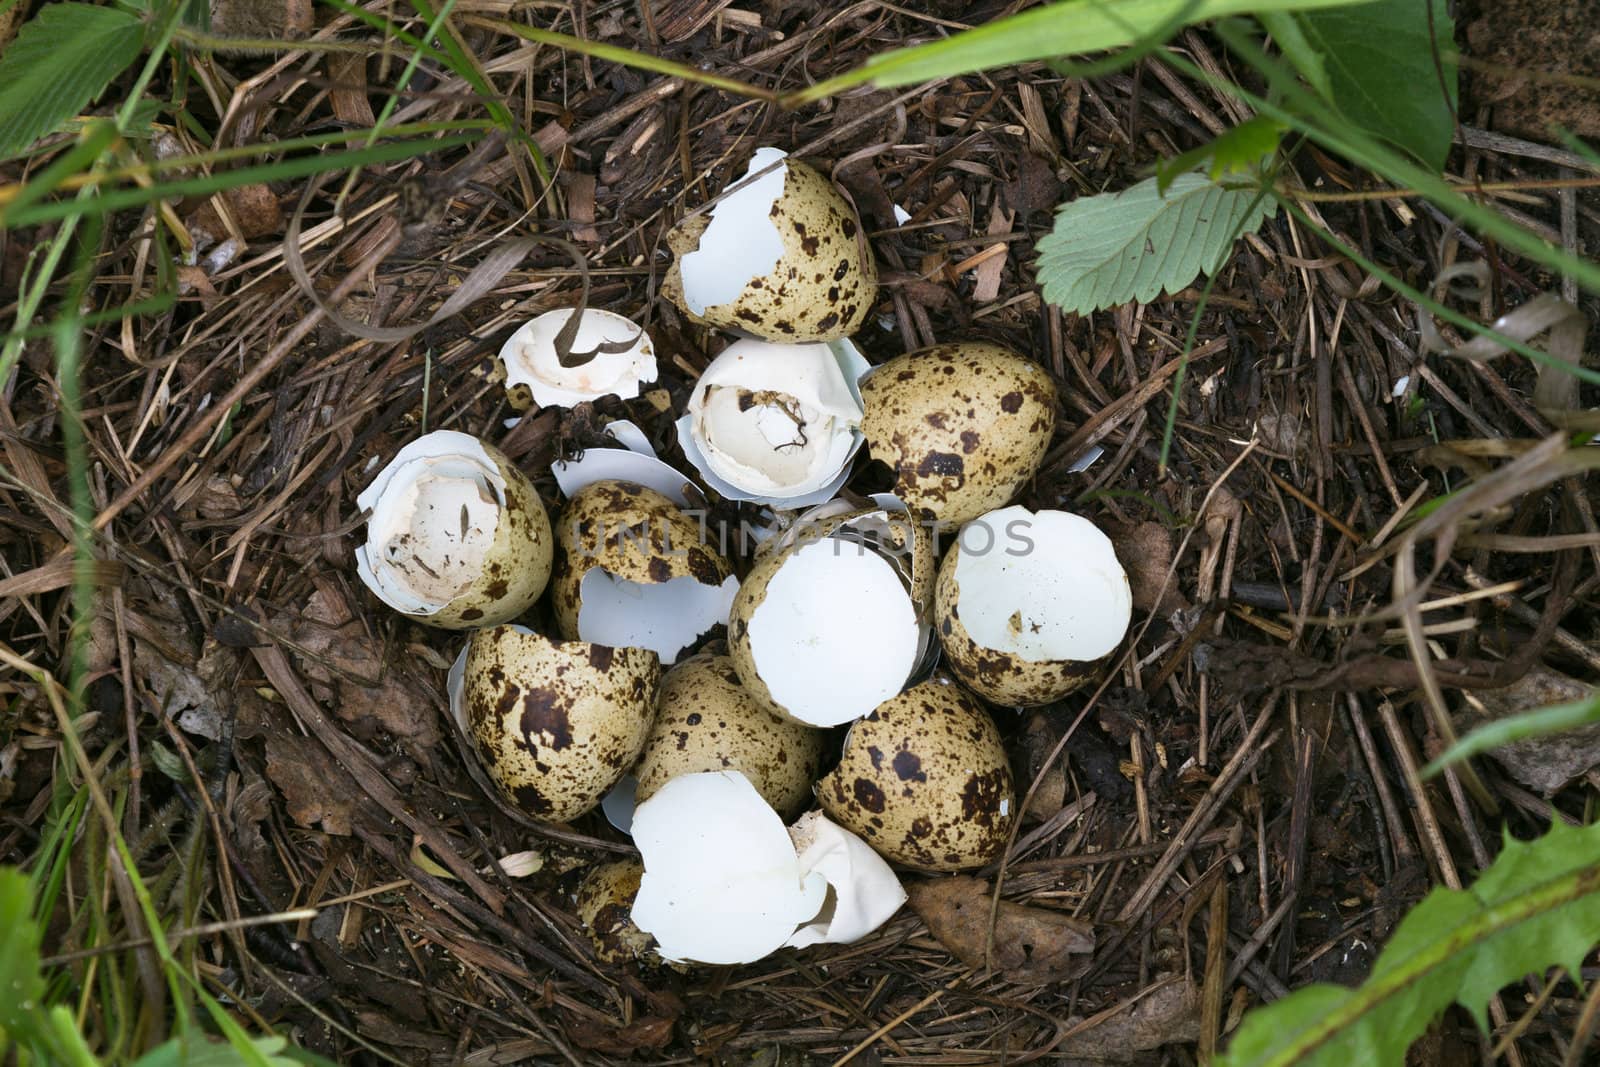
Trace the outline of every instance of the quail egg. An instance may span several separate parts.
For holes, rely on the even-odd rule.
[[[744,179],[721,196],[708,213],[692,216],[667,238],[677,258],[663,281],[663,293],[694,320],[772,341],[798,342],[838,340],[859,329],[876,299],[877,270],[855,212],[825,176],[774,148],[757,149]]]
[[[567,407],[613,394],[624,400],[638,397],[642,383],[656,380],[657,370],[652,342],[643,329],[622,315],[600,309],[584,308],[572,345],[572,354],[589,356],[577,366],[563,367],[557,348],[557,337],[577,310],[570,307],[545,312],[521,326],[501,347],[498,358],[505,372],[505,387],[512,406],[525,411],[533,402],[542,407],[553,406]]]
[[[519,615],[536,601],[549,579],[552,555],[551,529],[544,506],[529,480],[502,453],[469,434],[439,430],[425,435],[403,447],[356,499],[359,507],[369,512],[366,543],[355,550],[358,576],[386,605],[421,622],[449,630],[500,624]]]
[[[895,476],[893,492],[908,506],[912,515],[949,529],[1009,502],[1037,471],[1053,434],[1056,417],[1056,390],[1048,374],[1036,364],[1000,346],[979,342],[936,345],[892,360],[875,369],[860,383],[865,410],[862,426],[871,458],[887,465]]]
[[[817,796],[825,813],[888,858],[919,870],[950,871],[980,866],[998,857],[1006,845],[1016,813],[1016,800],[1010,768],[993,720],[969,693],[946,679],[936,678],[914,686],[880,704],[872,714],[856,722],[848,733],[839,765],[818,783]]]
[[[1010,506],[987,514],[965,525],[937,572],[935,615],[946,666],[977,694],[1000,705],[1029,706],[1050,703],[1094,678],[1101,660],[1119,645],[1131,621],[1132,601],[1129,581],[1109,538],[1087,519],[1067,512]]]
[[[598,865],[586,874],[576,894],[576,914],[593,943],[597,958],[606,963],[623,964],[632,961],[657,961],[654,938],[640,930],[633,922],[630,914],[644,870],[643,865],[636,859],[622,859]]]

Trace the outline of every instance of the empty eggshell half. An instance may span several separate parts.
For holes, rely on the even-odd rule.
[[[427,434],[405,445],[357,497],[357,505],[368,512],[366,544],[356,547],[357,572],[362,581],[391,608],[427,624],[450,630],[495,625],[517,617],[539,597],[550,575],[553,542],[547,512],[530,482],[502,453],[470,434],[441,430]]]
[[[788,830],[798,856],[803,878],[820,873],[828,885],[828,896],[820,913],[799,928],[786,944],[799,949],[817,943],[853,943],[873,932],[892,916],[908,897],[893,871],[861,838],[833,822],[819,811],[806,812]]]
[[[667,665],[725,621],[739,583],[728,562],[702,534],[701,526],[664,495],[637,483],[605,479],[585,486],[567,503],[557,527],[558,556],[551,585],[552,603],[560,632],[567,637],[620,647],[653,649]]]
[[[1056,390],[1048,374],[1037,364],[998,345],[978,343],[941,344],[892,359],[872,371],[860,384],[865,407],[862,428],[870,455],[895,472],[894,492],[919,520],[936,521],[941,528],[951,528],[1010,502],[1041,464],[1056,425]]]
[[[965,526],[940,567],[936,589],[936,617],[947,666],[976,693],[1000,705],[1031,706],[1051,702],[1093,679],[1101,660],[1120,645],[1132,618],[1131,586],[1109,538],[1086,518],[1065,512],[1012,506],[988,513]]]
[[[611,394],[627,400],[639,396],[641,383],[655,381],[657,373],[653,344],[643,329],[624,316],[598,309],[584,309],[572,347],[573,353],[595,353],[578,367],[562,367],[557,350],[557,336],[577,310],[570,307],[546,312],[525,323],[503,344],[498,357],[505,370],[505,387],[514,407],[527,408],[529,399],[541,407],[569,407]],[[611,347],[627,345],[619,351],[596,351],[603,346]]]
[[[742,773],[733,770],[685,774],[671,780],[634,812],[633,839],[643,858],[644,872],[631,912],[634,924],[657,939],[659,954],[670,960],[720,964],[750,963],[783,946],[801,924],[813,920],[825,905],[828,884],[820,872],[805,876],[784,823]]]
[[[658,458],[644,433],[630,420],[615,420],[604,427],[605,432],[622,447],[587,448],[575,458],[555,461],[550,468],[564,496],[570,499],[582,489],[596,481],[619,480],[641,484],[667,497],[681,507],[692,507],[691,494],[698,499],[702,495],[688,478]]]
[[[888,700],[850,728],[838,766],[817,784],[817,797],[824,811],[844,827],[858,834],[883,856],[919,870],[948,871],[980,866],[996,858],[1005,847],[1016,812],[1016,799],[1009,765],[994,721],[970,694],[949,679],[935,678],[917,685]]]
[[[663,293],[694,320],[773,341],[798,342],[837,340],[856,332],[876,299],[877,269],[863,238],[855,211],[822,174],[773,147],[757,149],[744,178],[720,197],[707,213],[690,217],[669,235],[669,245],[678,256],[663,281]]]
[[[475,632],[447,682],[452,711],[488,775],[510,801],[537,820],[554,823],[567,822],[593,809],[636,761],[652,724],[661,668],[656,653],[641,648],[615,648],[582,642],[557,642],[519,626],[503,626]]]
[[[699,379],[687,403],[687,413],[676,423],[680,445],[705,482],[725,498],[785,508],[806,507],[832,498],[848,478],[850,462],[864,441],[859,429],[863,411],[857,380],[870,366],[849,340],[809,344],[780,344],[745,339],[734,343],[717,356]]]
[[[645,802],[670,780],[682,774],[725,769],[742,771],[761,795],[781,815],[791,814],[810,802],[822,756],[824,733],[778,716],[744,689],[729,657],[704,652],[681,661],[663,675],[655,722],[634,774],[637,779],[636,802]]]
[[[890,512],[878,510],[814,521],[805,516],[760,557],[740,587],[729,615],[729,652],[745,688],[787,717],[812,726],[831,727],[854,720],[901,691],[921,664],[932,640],[923,605],[914,598],[909,563],[902,556],[915,556],[917,540],[909,521],[889,524]],[[884,543],[861,534],[860,526],[871,519],[900,532],[898,542]]]

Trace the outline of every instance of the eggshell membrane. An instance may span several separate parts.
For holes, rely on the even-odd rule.
[[[729,615],[729,654],[745,688],[787,718],[815,726],[836,726],[864,714],[902,688],[919,661],[925,629],[919,622],[916,609],[895,566],[877,553],[829,537],[799,541],[760,558],[739,588]]]
[[[861,327],[877,297],[877,267],[860,234],[860,223],[853,209],[823,175],[805,164],[788,158],[781,167],[724,196],[708,214],[688,220],[668,242],[680,253],[664,279],[663,292],[693,320],[774,341],[827,341],[846,337]],[[777,149],[758,149],[746,177],[785,157]],[[785,175],[778,195],[774,175]]]
[[[742,771],[765,800],[781,815],[792,814],[808,803],[821,761],[825,735],[820,731],[780,717],[743,688],[729,656],[702,653],[676,664],[662,679],[655,723],[634,773],[638,780],[636,803],[646,802],[664,783],[681,774],[728,769]]]
[[[690,479],[659,459],[644,433],[629,420],[616,420],[605,426],[605,432],[620,444],[621,448],[588,448],[575,458],[553,462],[550,469],[563,495],[569,499],[577,495],[580,490],[597,481],[616,480],[641,484],[662,494],[681,507],[690,507],[693,484]]]
[[[883,856],[919,870],[950,871],[980,866],[998,857],[1008,840],[1017,805],[1011,773],[994,721],[972,696],[949,680],[935,679],[917,685],[884,702],[869,716],[855,723],[847,736],[839,765],[817,784],[817,797],[827,816],[857,834]]]
[[[358,576],[391,607],[426,624],[447,629],[463,629],[500,624],[520,615],[541,595],[551,574],[552,539],[548,515],[533,485],[503,453],[469,434],[437,430],[406,445],[357,498],[358,507],[371,510],[368,542],[356,549]],[[384,547],[371,541],[375,526],[395,527],[399,536],[426,542],[424,552],[437,552],[457,538],[459,508],[468,507],[472,531],[482,531],[484,515],[492,515],[492,536],[473,538],[472,549],[482,554],[474,574],[447,599],[410,596],[405,588],[397,588],[391,565],[377,557]],[[396,498],[431,471],[429,495],[441,494],[451,502],[430,519],[414,512],[404,515],[405,503]],[[415,504],[428,505],[418,496]]]
[[[1047,373],[1038,365],[998,345],[979,343],[941,344],[889,360],[860,383],[865,409],[862,426],[870,456],[888,465],[895,474],[894,492],[919,519],[937,521],[941,528],[954,527],[1008,503],[1039,468],[1056,425],[1056,390]]]
[[[463,669],[463,717],[485,770],[510,800],[534,818],[551,823],[568,822],[593,809],[636,761],[652,724],[660,679],[660,664],[655,652],[636,648],[614,648],[582,642],[558,642],[519,627],[501,626],[473,634]]]
[[[655,956],[655,939],[634,925],[630,913],[644,870],[642,863],[632,858],[618,860],[597,866],[586,875],[576,894],[575,913],[592,941],[597,957],[604,962],[620,965],[635,960],[648,960]]]
[[[821,873],[829,885],[828,900],[815,918],[800,927],[786,945],[798,948],[820,943],[852,943],[867,936],[890,919],[908,897],[891,867],[858,836],[830,821],[819,811],[808,811],[789,827],[803,877]]]
[[[505,372],[505,386],[516,407],[521,387],[537,405],[569,407],[613,394],[624,400],[639,396],[641,383],[656,380],[657,372],[653,343],[643,329],[624,316],[592,307],[584,310],[573,345],[575,353],[595,352],[592,357],[578,367],[562,367],[556,348],[556,337],[577,309],[563,308],[542,313],[521,326],[504,344],[497,356]],[[595,351],[601,344],[633,342],[632,346],[620,352]]]
[[[699,524],[661,493],[636,483],[605,480],[586,485],[569,501],[559,520],[556,536],[558,549],[551,587],[551,601],[560,633],[569,638],[652,648],[668,663],[725,620],[738,583],[727,560],[706,541]]]
[[[1109,539],[1086,518],[1060,511],[1033,512],[1016,505],[987,514],[966,527],[939,567],[935,611],[946,666],[977,694],[998,704],[1023,707],[1049,703],[1093,680],[1107,655],[1121,643],[1131,619],[1132,603],[1129,582]],[[982,538],[968,538],[969,531],[980,526],[989,528]],[[1015,524],[1021,538],[1006,532]]]

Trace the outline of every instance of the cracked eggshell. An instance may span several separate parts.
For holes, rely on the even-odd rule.
[[[811,726],[831,727],[855,720],[903,689],[921,662],[931,638],[902,566],[888,554],[851,539],[847,515],[818,524],[803,521],[785,535],[789,542],[761,554],[734,597],[728,623],[729,654],[745,688],[786,717]]]
[[[550,596],[560,633],[569,638],[654,650],[667,665],[726,621],[738,583],[727,560],[707,541],[699,524],[661,493],[633,482],[602,480],[587,485],[570,499],[559,520],[556,535],[558,549]]]
[[[677,257],[664,279],[662,292],[695,321],[777,342],[835,341],[857,331],[877,298],[877,269],[854,210],[823,174],[771,147],[756,150],[744,179],[706,212],[684,221],[667,239]]]
[[[951,871],[980,866],[997,858],[1004,849],[1016,814],[1016,798],[1010,768],[994,721],[969,693],[947,679],[934,679],[915,686],[879,705],[871,715],[856,722],[848,733],[839,765],[817,784],[817,797],[828,816],[857,834],[884,857],[923,871]]]
[[[530,401],[542,407],[569,407],[611,394],[627,400],[639,396],[641,383],[656,381],[657,369],[653,344],[642,328],[623,315],[592,308],[584,309],[573,345],[573,352],[592,352],[603,344],[633,343],[620,352],[598,352],[581,366],[568,368],[560,365],[555,338],[577,309],[565,308],[545,312],[522,325],[504,344],[497,355],[505,374],[505,387],[513,407],[526,410]]]
[[[509,800],[538,821],[566,823],[593,809],[636,762],[652,724],[660,677],[660,661],[654,652],[638,648],[616,648],[578,641],[556,642],[523,627],[501,626],[473,634],[462,663],[459,696],[452,692],[452,707],[490,777]]]
[[[703,653],[680,662],[663,676],[654,725],[634,774],[637,779],[636,802],[645,802],[670,780],[682,774],[725,769],[743,772],[764,799],[780,814],[791,814],[809,803],[822,758],[824,733],[778,716],[743,688],[729,656]]]
[[[849,477],[851,461],[864,440],[859,430],[863,408],[857,381],[871,367],[850,341],[789,345],[742,339],[721,352],[700,377],[676,426],[680,447],[708,485],[725,498],[784,508],[806,507],[832,498]]]
[[[405,445],[357,497],[357,505],[368,512],[366,543],[355,550],[360,580],[390,607],[419,621],[445,629],[463,629],[504,623],[525,611],[543,591],[551,570],[552,540],[548,514],[532,485],[506,456],[470,434],[440,430],[425,435]]]
[[[659,953],[668,960],[721,964],[751,963],[783,946],[801,924],[815,919],[824,906],[828,886],[822,874],[804,875],[785,825],[745,776],[736,770],[680,774],[635,810],[632,836],[641,853],[645,870],[631,913],[636,926],[657,938]]]
[[[938,570],[935,612],[939,637],[949,669],[977,694],[1000,705],[1033,706],[1051,702],[1094,679],[1104,658],[1117,648],[1131,623],[1132,603],[1130,584],[1110,539],[1089,520],[1066,512],[1013,506],[991,512],[965,526]]]
[[[852,943],[866,937],[891,918],[908,897],[890,866],[859,837],[834,823],[816,810],[802,815],[788,830],[799,859],[802,875],[820,874],[827,881],[829,891],[826,903],[816,917],[799,928],[786,944],[799,949],[817,943]]]
[[[667,497],[681,507],[691,507],[691,493],[703,500],[699,491],[688,478],[658,458],[644,433],[631,421],[618,419],[608,424],[604,431],[623,447],[588,448],[577,458],[553,462],[550,469],[564,496],[570,499],[585,487],[597,481],[618,480],[641,484]]]
[[[599,865],[586,874],[576,893],[575,908],[577,916],[592,942],[597,957],[605,963],[622,964],[632,961],[659,961],[655,948],[655,939],[635,926],[630,914],[644,870],[643,864],[631,857]]]
[[[1002,347],[983,343],[952,343],[932,347],[895,358],[875,369],[860,383],[865,409],[862,425],[870,455],[895,472],[894,492],[918,519],[936,521],[943,528],[951,528],[1008,503],[1040,467],[1056,424],[1056,390],[1048,374],[1038,365]]]

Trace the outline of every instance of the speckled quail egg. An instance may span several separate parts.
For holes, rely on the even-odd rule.
[[[1050,703],[1094,678],[1101,660],[1118,646],[1130,625],[1132,606],[1130,583],[1108,537],[1086,518],[1064,512],[1011,506],[987,514],[965,525],[941,565],[936,586],[936,620],[946,665],[977,694],[1000,705],[1029,706]]]
[[[1006,845],[1017,808],[1012,777],[997,728],[987,712],[956,683],[938,677],[915,686],[879,705],[872,714],[856,722],[848,733],[839,765],[818,783],[817,795],[824,811],[887,858],[921,870],[948,871],[980,866],[997,858]]]
[[[757,149],[744,179],[721,197],[708,212],[690,217],[667,238],[677,258],[664,279],[662,292],[694,320],[772,341],[798,342],[835,340],[852,334],[864,321],[876,298],[878,272],[854,211],[824,175],[774,148]]]
[[[498,355],[509,400],[514,408],[525,410],[532,405],[569,407],[611,394],[627,400],[639,396],[641,383],[654,381],[658,373],[652,343],[643,329],[624,316],[600,309],[586,308],[582,312],[570,354],[589,356],[575,367],[562,366],[556,340],[578,309],[563,308],[544,312],[524,324],[507,339]]]
[[[597,957],[605,963],[622,964],[632,961],[660,962],[655,950],[655,939],[635,926],[630,914],[644,871],[643,863],[635,859],[621,859],[597,866],[586,874],[576,894],[575,908],[577,916],[591,939]]]
[[[450,681],[452,710],[465,735],[471,740],[485,770],[509,800],[536,819],[553,823],[568,822],[593,809],[636,761],[650,732],[660,680],[660,664],[655,652],[638,648],[616,648],[579,641],[557,642],[520,626],[502,626],[474,633]]]
[[[685,773],[730,769],[742,771],[762,796],[780,815],[790,816],[809,802],[823,753],[823,732],[777,716],[743,688],[730,658],[724,655],[703,653],[681,661],[663,676],[655,723],[634,774],[637,779],[636,803],[647,801],[666,781]]]
[[[745,689],[786,717],[819,728],[838,725],[862,716],[906,686],[933,644],[925,593],[932,591],[929,537],[902,512],[879,508],[834,515],[826,504],[768,543],[734,598],[728,621],[728,651]]]
[[[562,512],[556,530],[558,550],[550,597],[562,636],[610,645],[652,649],[668,664],[724,622],[738,584],[729,563],[703,533],[700,525],[664,495],[637,483],[603,479],[580,488]]]
[[[473,436],[455,431],[434,431],[404,446],[357,498],[358,507],[369,512],[366,543],[356,549],[357,572],[362,581],[390,607],[421,622],[450,630],[502,624],[525,611],[543,592],[551,571],[552,539],[548,515],[533,486],[505,455]]]
[[[1040,467],[1056,422],[1056,391],[1048,374],[1038,365],[1002,347],[983,343],[941,344],[895,358],[875,369],[860,383],[865,410],[862,427],[870,457],[887,465],[896,477],[893,491],[918,519],[936,521],[941,528],[951,528],[1008,503]]]

